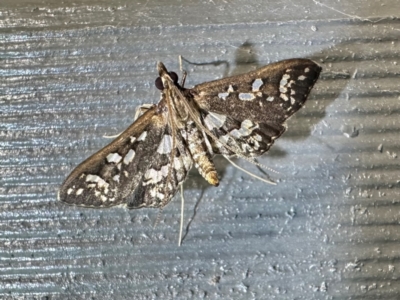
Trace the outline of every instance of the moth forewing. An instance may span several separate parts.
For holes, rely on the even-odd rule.
[[[216,154],[232,155],[236,153],[224,145],[227,145],[240,149],[241,155],[252,157],[261,155],[271,147],[275,139],[282,135],[286,129],[285,121],[303,106],[311,89],[318,78],[321,68],[311,60],[305,59],[292,59],[272,64],[251,72],[198,85],[190,90],[194,100],[200,108],[204,120],[210,120],[209,115],[213,113],[218,115],[218,126],[213,126],[208,122],[204,122],[205,127],[213,131],[214,135],[218,137],[219,142],[212,141],[213,149]]]
[[[285,121],[303,105],[321,70],[318,65],[308,59],[292,59],[275,63],[245,74],[200,84],[191,89],[186,89],[179,85],[177,74],[168,71],[162,63],[157,64],[159,76],[156,80],[156,87],[163,91],[160,103],[151,107],[126,130],[107,146],[80,164],[68,177],[60,188],[59,199],[67,203],[89,207],[108,207],[119,204],[124,204],[129,208],[154,207],[163,207],[170,201],[194,164],[200,173],[210,184],[217,185],[219,181],[212,158],[214,154],[237,155],[251,161],[253,157],[263,154],[286,129]]]
[[[129,172],[127,168],[132,161],[136,161],[141,158],[152,157],[151,153],[143,151],[137,153],[138,146],[143,143],[152,141],[157,144],[161,138],[161,134],[157,137],[158,128],[163,127],[163,121],[156,106],[150,108],[114,140],[108,145],[88,158],[74,169],[61,186],[58,196],[60,200],[69,204],[92,207],[106,207],[121,204],[127,189],[132,189],[131,184],[120,186],[128,177],[132,183],[134,178],[129,176]],[[153,133],[148,135],[148,130]]]
[[[271,64],[242,75],[238,75],[197,85],[191,91],[196,102],[201,109],[226,115],[234,119],[243,120],[249,119],[253,122],[265,122],[265,120],[272,121],[276,123],[282,123],[302,106],[306,100],[309,92],[318,78],[322,68],[312,61],[307,59],[290,59]]]

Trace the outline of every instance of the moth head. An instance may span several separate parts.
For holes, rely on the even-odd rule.
[[[172,84],[172,83],[176,85],[178,84],[178,75],[174,72],[168,72],[163,63],[159,62],[158,61],[157,68],[159,73],[159,77],[156,78],[155,82],[155,86],[160,90],[162,90],[170,84]]]

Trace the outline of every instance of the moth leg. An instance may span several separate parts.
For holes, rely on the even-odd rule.
[[[135,113],[134,120],[135,121],[148,110],[152,108],[155,105],[153,104],[143,104],[137,108]],[[103,138],[112,138],[114,139],[118,137],[122,132],[118,133],[119,134],[108,136],[110,135],[103,135]]]
[[[153,104],[144,104],[140,106],[136,109],[136,110],[134,118],[134,122],[135,121],[148,110],[152,108],[155,105]]]
[[[182,240],[183,227],[184,217],[184,196],[183,181],[180,185],[181,204],[181,210],[180,227],[178,243],[178,246],[181,246]]]
[[[118,137],[122,132],[119,133],[115,135],[103,135],[103,138],[112,139],[114,139]]]
[[[259,180],[272,185],[276,185],[276,183],[274,181],[264,178],[258,176],[242,168],[236,164],[230,159],[229,159],[227,155],[223,155],[226,160],[236,168],[245,173]],[[269,168],[268,168],[268,169],[272,170]]]

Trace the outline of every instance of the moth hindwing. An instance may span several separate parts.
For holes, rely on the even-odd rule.
[[[163,207],[171,200],[194,164],[200,174],[212,185],[218,185],[219,181],[212,158],[216,154],[227,156],[235,155],[246,159],[258,156],[269,150],[275,140],[286,131],[285,121],[303,106],[311,89],[318,78],[321,68],[311,60],[303,59],[290,59],[271,64],[254,71],[240,75],[204,83],[187,90],[180,85],[176,73],[168,72],[162,63],[158,63],[159,76],[156,81],[156,85],[161,91],[161,101],[156,105],[147,107],[145,112],[129,127],[112,142],[79,165],[66,179],[59,191],[59,199],[69,204],[87,207],[107,207],[123,204],[130,208],[153,207]]]

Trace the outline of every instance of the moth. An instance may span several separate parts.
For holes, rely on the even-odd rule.
[[[285,121],[303,106],[321,71],[321,67],[309,59],[290,59],[274,63],[244,74],[200,84],[190,89],[184,88],[184,80],[178,84],[178,76],[173,72],[169,72],[160,61],[157,66],[159,76],[154,83],[161,92],[161,99],[158,104],[140,107],[143,113],[122,133],[108,145],[87,159],[72,171],[60,188],[58,196],[60,200],[69,204],[86,207],[103,208],[124,204],[129,209],[146,207],[161,208],[168,204],[186,178],[193,165],[207,182],[216,187],[220,182],[213,161],[213,156],[219,154],[227,157],[236,156],[251,160],[267,151],[286,130]]]

